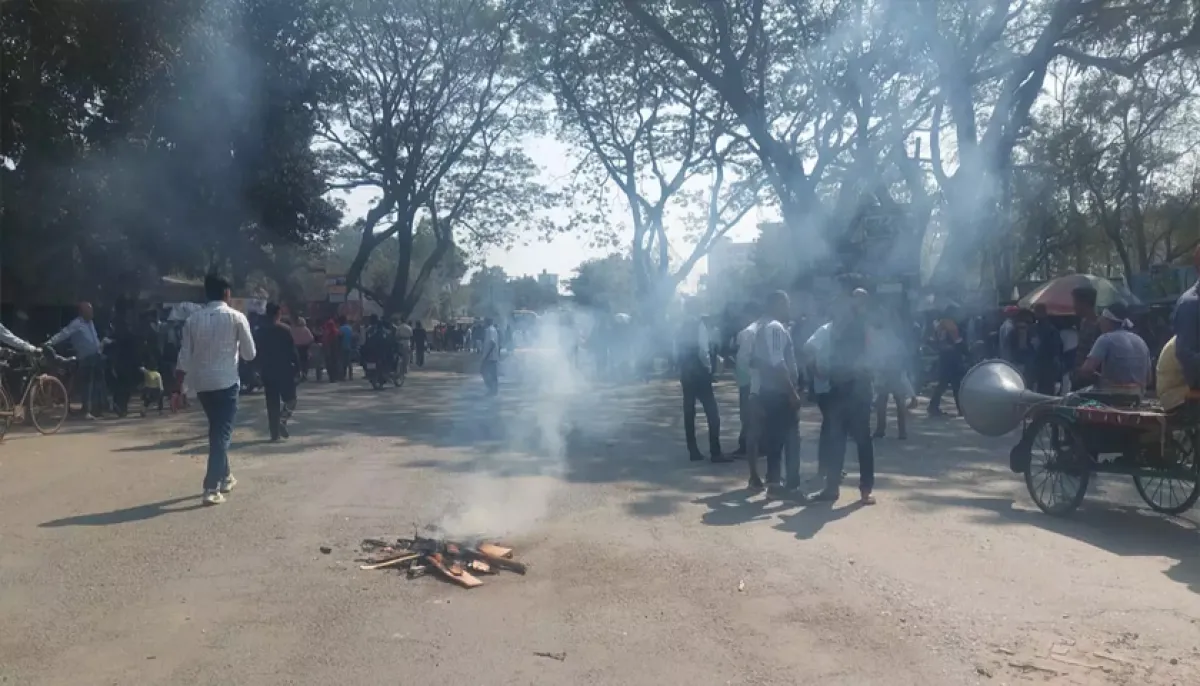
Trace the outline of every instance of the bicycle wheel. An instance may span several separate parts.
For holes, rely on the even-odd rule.
[[[57,378],[47,375],[42,375],[33,381],[29,394],[29,410],[34,425],[41,434],[46,435],[55,433],[60,429],[65,420],[69,410],[69,402],[65,386]]]
[[[12,401],[10,397],[4,389],[0,386],[0,439],[1,441],[13,424],[15,415]]]

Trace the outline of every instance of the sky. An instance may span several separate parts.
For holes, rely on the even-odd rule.
[[[511,248],[493,247],[481,256],[489,266],[500,266],[511,277],[539,274],[542,270],[558,275],[561,284],[571,278],[579,264],[589,259],[604,257],[615,250],[611,248],[592,246],[588,234],[557,234],[550,242],[536,240],[526,243],[519,241]],[[580,158],[580,153],[567,144],[547,135],[527,138],[526,152],[542,169],[542,182],[551,187],[561,187]],[[366,214],[373,196],[373,192],[360,190],[346,196],[347,210],[346,222],[350,223]],[[625,225],[622,235],[625,239],[619,249],[626,252],[632,236],[627,219],[628,206],[614,187],[612,209],[614,213],[613,222]],[[756,223],[763,218],[752,212],[726,235],[735,241],[752,240],[757,236]],[[683,286],[684,291],[694,291],[700,275],[706,272],[706,263],[701,259]],[[565,209],[549,208],[551,215],[568,216]],[[679,235],[678,229],[672,234],[668,226],[669,235]],[[684,247],[681,240],[677,252]]]

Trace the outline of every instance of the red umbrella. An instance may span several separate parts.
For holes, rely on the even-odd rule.
[[[1097,290],[1097,310],[1117,302],[1132,305],[1141,304],[1138,299],[1122,287],[1106,278],[1082,274],[1074,274],[1053,279],[1034,290],[1019,301],[1019,305],[1025,309],[1032,309],[1037,305],[1044,305],[1051,316],[1069,316],[1075,314],[1072,292],[1077,288],[1087,286]]]

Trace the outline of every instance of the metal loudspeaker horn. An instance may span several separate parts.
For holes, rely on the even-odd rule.
[[[1021,374],[1017,368],[1004,360],[986,360],[972,367],[963,378],[959,390],[959,403],[961,411],[968,425],[979,434],[991,437],[1003,436],[1020,425],[1028,407],[1044,402],[1058,400],[1054,397],[1027,390]]]

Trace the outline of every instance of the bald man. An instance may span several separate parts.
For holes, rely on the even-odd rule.
[[[89,302],[84,301],[78,305],[78,316],[65,327],[47,341],[47,345],[53,347],[64,341],[70,341],[74,356],[78,359],[78,378],[75,386],[81,389],[83,394],[82,405],[85,418],[92,418],[99,413],[104,404],[106,393],[104,386],[104,369],[102,353],[102,342],[97,334],[93,320],[93,308]]]
[[[1191,389],[1200,389],[1200,294],[1200,280],[1181,295],[1177,301],[1172,317],[1172,327],[1176,340],[1175,351],[1176,357],[1183,371],[1184,378]],[[1193,253],[1193,264],[1200,273],[1200,245]]]

